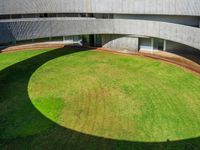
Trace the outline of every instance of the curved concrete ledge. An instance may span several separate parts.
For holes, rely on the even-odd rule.
[[[161,22],[153,21],[135,20],[113,19],[96,19],[84,18],[86,19],[80,18],[55,18],[47,19],[41,18],[43,19],[26,19],[8,20],[0,21],[0,32],[1,34],[0,39],[15,40],[25,40],[37,38],[49,37],[62,36],[73,35],[96,34],[125,34],[130,35],[130,34],[146,36],[151,37],[155,37],[180,43],[200,50],[200,28],[198,28],[187,26],[170,23]],[[3,32],[6,30],[8,32]]]
[[[180,0],[182,1],[174,0],[31,0],[0,0],[0,14],[15,14],[38,13],[56,13],[60,12],[75,13],[106,13],[129,14],[153,14],[174,15],[187,15],[200,16],[200,0]]]

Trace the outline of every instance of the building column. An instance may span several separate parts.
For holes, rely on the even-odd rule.
[[[165,39],[164,41],[163,50],[166,51],[167,45],[167,41]]]
[[[151,50],[155,49],[154,48],[154,38],[151,38]]]

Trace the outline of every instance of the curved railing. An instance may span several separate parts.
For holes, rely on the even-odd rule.
[[[132,34],[146,36],[151,37],[155,37],[181,43],[200,50],[200,28],[193,27],[176,24],[154,21],[136,20],[114,19],[102,19],[80,18],[45,18],[47,19],[41,18],[43,19],[22,19],[8,20],[0,21],[0,25],[1,29],[8,31],[2,35],[0,35],[6,39],[23,40],[38,38],[50,37],[61,36],[73,35],[96,34]]]

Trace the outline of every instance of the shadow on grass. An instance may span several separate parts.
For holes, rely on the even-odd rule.
[[[167,52],[175,54],[179,56],[181,56],[194,62],[200,65],[200,51],[195,49],[191,50],[173,50],[167,51]]]
[[[200,149],[200,139],[198,138],[191,139],[173,142],[162,142],[154,143],[142,142],[126,141],[103,138],[104,137],[98,137],[81,133],[65,128],[53,122],[40,113],[32,104],[30,99],[28,95],[28,83],[31,76],[40,66],[48,61],[61,56],[67,55],[81,51],[86,49],[75,47],[67,48],[58,49],[41,54],[20,62],[8,67],[0,72],[0,149],[54,149],[96,149],[121,149],[125,150],[130,149],[139,149],[143,150],[158,149],[169,149],[167,150],[176,149],[182,149],[187,150]]]

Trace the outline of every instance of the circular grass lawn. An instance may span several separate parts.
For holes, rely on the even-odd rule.
[[[146,142],[174,141],[175,140],[188,139],[200,136],[200,77],[188,71],[184,70],[179,67],[152,59],[136,56],[126,56],[103,52],[93,51],[83,51],[67,55],[48,61],[37,69],[32,75],[28,84],[28,93],[32,103],[43,115],[60,125],[66,128],[86,134],[91,135],[120,140]]]

